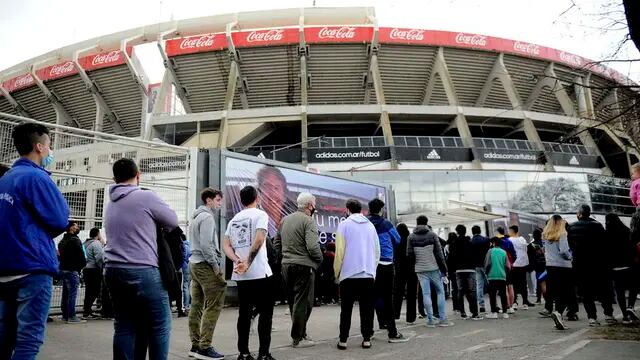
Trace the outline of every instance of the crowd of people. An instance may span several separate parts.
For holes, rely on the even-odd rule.
[[[456,316],[474,321],[505,318],[537,305],[529,301],[532,294],[543,307],[539,314],[552,320],[558,330],[568,329],[564,321],[578,321],[578,298],[583,302],[589,326],[599,326],[596,301],[601,302],[606,323],[615,323],[613,304],[619,305],[624,323],[640,321],[634,309],[640,283],[640,210],[633,217],[630,230],[616,214],[607,214],[604,227],[592,217],[589,205],[581,205],[577,212],[578,220],[570,225],[559,215],[554,215],[528,240],[520,234],[520,226],[498,227],[492,237],[483,236],[481,226],[473,225],[469,237],[466,226],[458,224],[445,241],[430,227],[427,216],[417,216],[414,229],[402,223],[395,226],[385,217],[383,200],[371,199],[367,213],[358,199],[347,199],[345,218],[338,224],[334,242],[321,248],[315,219],[316,198],[308,192],[298,194],[295,212],[274,219],[260,205],[260,195],[266,190],[247,185],[238,192],[242,209],[229,220],[222,239],[218,239],[216,218],[223,201],[222,191],[206,187],[200,194],[201,203],[190,219],[188,235],[179,230],[177,214],[157,194],[140,187],[140,172],[134,160],[122,158],[112,165],[114,183],[109,189],[109,202],[104,211],[104,228],[109,238],[106,242],[98,228],[91,229],[84,244],[79,237],[80,225],[69,218],[69,207],[45,168],[54,161],[47,127],[28,123],[14,128],[14,144],[21,157],[0,180],[0,217],[7,226],[0,227],[3,250],[0,254],[0,359],[35,359],[43,342],[54,278],[59,278],[63,286],[61,306],[63,321],[73,325],[97,317],[114,318],[113,359],[163,359],[168,358],[171,329],[171,301],[176,301],[178,317],[188,316],[189,356],[199,359],[224,359],[213,346],[215,329],[224,305],[228,285],[223,266],[227,260],[233,264],[230,277],[238,286],[237,350],[239,360],[254,360],[249,344],[252,322],[257,321],[258,360],[273,360],[270,350],[274,306],[282,286],[291,319],[291,347],[306,348],[316,345],[307,330],[320,282],[323,302],[340,302],[338,349],[347,350],[354,304],[358,303],[362,348],[371,349],[376,317],[379,329],[386,330],[389,343],[404,343],[410,339],[399,331],[396,322],[406,301],[406,322],[413,325],[419,316],[427,327],[453,327],[445,302],[450,295]],[[632,203],[640,206],[640,164],[633,166]],[[76,301],[81,274],[86,285],[82,318],[76,316]],[[99,316],[92,311],[97,299],[101,303]],[[53,238],[65,232],[56,249]]]

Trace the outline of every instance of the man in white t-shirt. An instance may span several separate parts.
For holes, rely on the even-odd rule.
[[[511,273],[514,290],[514,304],[517,303],[517,298],[520,293],[523,299],[522,305],[523,303],[522,309],[526,310],[530,307],[534,306],[534,304],[530,303],[528,299],[527,280],[526,282],[527,273],[527,269],[529,265],[527,250],[528,243],[525,238],[519,235],[519,228],[516,224],[509,227],[509,238],[515,248],[516,254],[516,260],[514,261]]]
[[[235,215],[227,225],[223,247],[226,256],[234,262],[234,269],[231,279],[237,282],[239,305],[239,315],[237,323],[239,360],[253,360],[249,350],[249,340],[252,312],[252,308],[257,308],[259,315],[258,331],[260,344],[258,360],[274,360],[269,351],[271,340],[272,320],[274,305],[272,283],[269,278],[273,275],[267,259],[266,241],[269,219],[267,213],[256,208],[257,200],[257,190],[252,186],[246,186],[240,192],[240,198],[244,209]]]

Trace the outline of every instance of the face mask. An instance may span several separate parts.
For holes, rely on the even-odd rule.
[[[53,151],[51,150],[49,150],[49,154],[43,159],[41,163],[42,167],[46,168],[54,162],[54,158]]]

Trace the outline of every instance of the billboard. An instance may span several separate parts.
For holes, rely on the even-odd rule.
[[[251,185],[256,187],[258,191],[258,207],[267,212],[269,216],[269,226],[268,233],[269,237],[274,237],[283,218],[287,215],[297,211],[296,199],[299,193],[308,192],[316,196],[316,212],[314,216],[319,230],[319,241],[322,245],[335,240],[335,232],[340,221],[344,220],[346,213],[345,204],[347,199],[352,198],[358,199],[363,205],[363,213],[367,213],[367,204],[371,199],[379,198],[386,202],[386,191],[385,187],[318,174],[229,157],[227,157],[225,163],[225,172],[224,195],[226,206],[225,216],[228,222],[236,213],[242,210],[239,193],[244,186]]]

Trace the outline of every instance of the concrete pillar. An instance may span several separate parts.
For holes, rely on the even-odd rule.
[[[238,76],[238,65],[236,61],[232,60],[230,64],[230,69],[229,73],[226,93],[224,106],[224,110],[222,114],[220,125],[218,147],[220,149],[226,149],[227,145],[228,131],[228,111],[232,110],[233,104],[236,88]]]
[[[391,161],[391,169],[397,169],[398,167],[396,152],[392,131],[390,124],[390,120],[388,112],[386,108],[386,101],[382,84],[381,76],[379,70],[377,54],[373,53],[370,59],[370,72],[373,78],[374,87],[376,92],[376,97],[378,105],[381,107],[380,123],[386,142],[390,149]]]
[[[551,155],[547,152],[534,124],[532,120],[525,116],[522,123],[523,129],[528,141],[534,144],[536,150],[540,151],[544,154],[545,158],[545,171],[555,171],[552,161]]]
[[[307,116],[308,94],[308,87],[307,62],[306,55],[303,54],[300,58],[300,62],[301,70],[300,74],[301,98],[301,109],[302,107],[301,116],[301,162],[303,166],[308,166],[308,121]]]
[[[458,113],[455,118],[454,121],[464,145],[471,149],[474,159],[472,163],[473,168],[478,169],[482,169],[480,157],[478,152],[473,141],[473,138],[468,123],[461,107],[458,107]]]
[[[608,165],[606,160],[601,152],[598,147],[597,144],[587,129],[583,127],[579,127],[578,130],[580,132],[578,135],[583,145],[594,150],[596,153],[602,160],[605,166],[602,170],[604,175],[612,176],[613,174]]]

